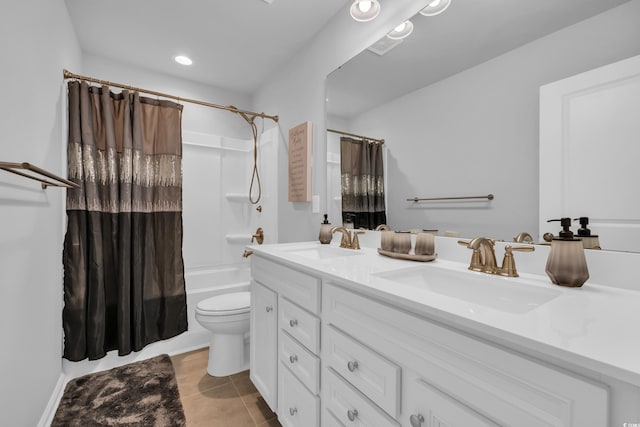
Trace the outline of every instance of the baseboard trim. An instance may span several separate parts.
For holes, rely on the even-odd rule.
[[[206,344],[199,344],[181,349],[179,349],[167,352],[168,356],[175,356],[175,355],[189,352],[202,349],[204,348],[208,348],[208,343]]]
[[[67,376],[61,373],[53,390],[51,396],[47,405],[38,423],[38,427],[47,427],[51,425],[54,416],[64,391],[65,386],[67,382]]]

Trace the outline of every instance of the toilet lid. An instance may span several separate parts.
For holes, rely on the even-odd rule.
[[[202,312],[206,312],[212,315],[223,315],[247,312],[250,308],[250,292],[246,291],[238,292],[219,295],[200,301],[197,305],[197,309]]]

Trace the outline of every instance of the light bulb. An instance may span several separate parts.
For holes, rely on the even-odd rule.
[[[420,14],[426,16],[435,16],[443,12],[448,8],[451,3],[451,0],[432,0],[426,7],[420,11]]]
[[[399,40],[405,38],[411,34],[413,30],[413,26],[412,21],[408,20],[396,26],[392,31],[387,34],[387,37],[394,40]]]
[[[354,0],[350,8],[350,14],[355,21],[362,22],[368,22],[376,18],[380,12],[380,5],[378,0]]]
[[[370,10],[372,6],[372,2],[368,0],[363,0],[365,1],[361,1],[358,3],[358,7],[361,12],[366,13]],[[440,0],[435,0],[438,1]]]
[[[403,22],[394,28],[394,31],[397,32],[402,32],[406,27],[406,22]]]
[[[174,59],[176,62],[182,65],[192,65],[192,61],[191,59],[187,57],[182,55],[179,55],[174,58]]]

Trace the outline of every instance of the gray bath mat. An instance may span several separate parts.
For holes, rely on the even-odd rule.
[[[168,355],[161,356],[73,379],[67,385],[52,423],[53,427],[72,426],[139,426],[168,427],[187,426],[178,390],[173,366]]]

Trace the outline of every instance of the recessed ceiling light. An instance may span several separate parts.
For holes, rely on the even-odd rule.
[[[378,0],[355,0],[350,8],[350,13],[353,19],[359,22],[366,22],[370,21],[374,19],[379,15],[380,11],[380,5]]]
[[[414,28],[414,27],[411,21],[407,20],[394,28],[393,30],[386,35],[389,39],[397,40],[405,38],[411,34]]]
[[[451,3],[451,0],[435,0],[430,3],[424,8],[420,12],[420,14],[426,16],[434,16],[439,14],[443,12],[448,8]]]
[[[174,59],[179,64],[187,66],[192,65],[193,62],[189,57],[181,55],[177,55],[179,56],[175,56]]]

